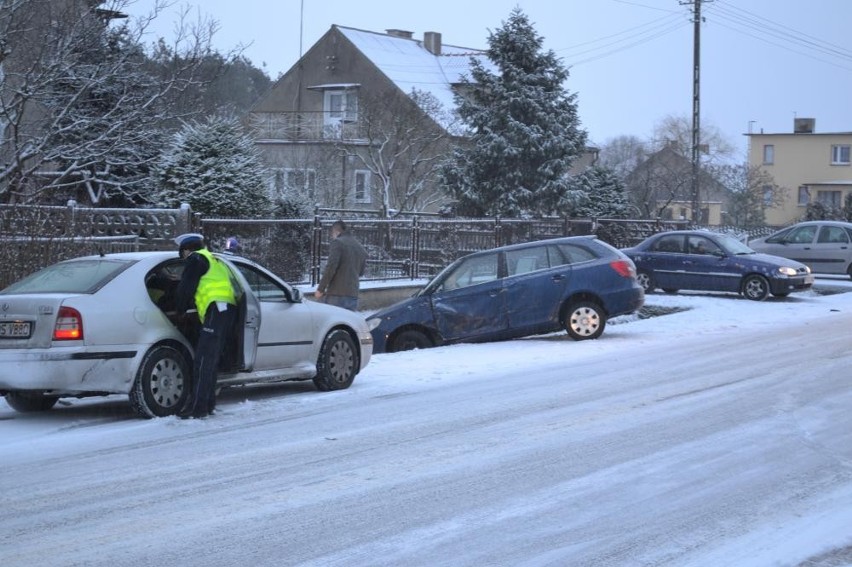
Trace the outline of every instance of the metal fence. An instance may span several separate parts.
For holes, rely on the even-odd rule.
[[[405,278],[414,279],[430,277],[459,257],[476,251],[509,244],[566,236],[595,234],[617,247],[630,246],[657,232],[687,227],[686,221],[602,220],[553,218],[543,219],[449,219],[415,215],[402,219],[351,217],[344,210],[332,215],[320,210],[313,219],[279,220],[200,219],[201,230],[212,247],[221,246],[228,237],[235,236],[241,241],[242,254],[268,266],[289,281],[313,285],[318,281],[328,253],[330,225],[339,218],[346,222],[348,229],[369,251],[365,280]]]
[[[5,245],[0,250],[0,289],[36,270],[60,260],[80,255],[133,250],[174,250],[173,237],[184,232],[201,231],[212,249],[222,248],[227,237],[236,236],[241,242],[242,254],[265,265],[293,284],[317,284],[328,254],[330,225],[337,219],[343,219],[352,233],[367,249],[369,257],[365,279],[418,279],[432,276],[458,257],[476,251],[508,244],[566,236],[594,234],[617,247],[630,246],[657,232],[687,227],[686,221],[670,221],[546,218],[542,219],[457,219],[422,214],[390,219],[377,217],[366,212],[335,209],[317,209],[312,219],[233,219],[203,218],[185,205],[177,209],[108,209],[80,207],[72,201],[65,207],[0,205],[0,237]]]

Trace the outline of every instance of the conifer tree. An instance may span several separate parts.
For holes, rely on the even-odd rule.
[[[164,206],[175,207],[187,202],[194,210],[209,216],[230,217],[254,217],[268,214],[271,207],[264,180],[264,171],[252,139],[242,132],[239,122],[233,118],[212,117],[203,122],[190,123],[174,135],[172,145],[162,156],[159,168],[160,194]]]
[[[448,191],[457,201],[457,213],[469,216],[497,215],[509,217],[536,216],[559,213],[560,209],[577,201],[571,189],[569,170],[573,162],[585,148],[586,134],[580,125],[575,94],[568,94],[563,85],[569,73],[552,51],[542,52],[543,38],[537,34],[524,13],[517,7],[502,27],[489,35],[488,63],[473,58],[470,79],[457,99],[459,115],[470,130],[469,142],[456,149],[442,171],[442,179]]]
[[[613,170],[600,166],[593,166],[588,168],[583,172],[575,177],[573,183],[575,190],[584,194],[585,198],[580,206],[575,211],[574,216],[596,218],[626,218],[630,207],[623,184]]]

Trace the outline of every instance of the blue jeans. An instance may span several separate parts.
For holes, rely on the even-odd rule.
[[[353,296],[330,295],[326,294],[323,299],[326,304],[337,306],[352,311],[357,311],[358,305],[358,298]]]

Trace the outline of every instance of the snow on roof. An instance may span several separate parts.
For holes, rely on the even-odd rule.
[[[315,90],[340,89],[342,88],[344,89],[361,87],[361,83],[325,83],[327,84],[312,85],[305,88]]]
[[[405,93],[410,94],[413,89],[430,93],[448,110],[456,108],[451,85],[460,83],[465,75],[469,77],[470,57],[475,56],[489,68],[493,66],[485,55],[483,50],[442,44],[441,55],[435,55],[426,49],[421,40],[394,36],[339,26],[334,26],[348,39],[392,81]]]

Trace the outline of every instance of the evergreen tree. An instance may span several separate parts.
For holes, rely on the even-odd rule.
[[[582,173],[574,178],[573,183],[576,190],[583,193],[585,197],[581,204],[575,209],[575,216],[595,218],[628,218],[629,205],[624,186],[613,170],[600,166],[593,166],[588,168]]]
[[[222,109],[245,112],[270,85],[269,78],[236,53],[222,55],[211,50],[211,39],[218,25],[208,20],[189,25],[187,8],[175,26],[175,42],[160,41],[150,55],[141,42],[147,27],[165,5],[159,0],[149,16],[133,20],[118,17],[133,0],[94,1],[90,0],[0,0],[0,165],[0,202],[26,202],[63,203],[70,197],[93,205],[124,206],[150,203],[156,199],[153,170],[168,135],[190,118],[213,114]]]
[[[543,38],[536,33],[525,14],[517,7],[501,28],[489,35],[487,56],[498,73],[493,72],[481,61],[474,58],[471,63],[471,79],[457,101],[459,115],[471,131],[470,142],[456,149],[442,172],[443,183],[456,200],[458,213],[471,216],[496,215],[511,217],[554,214],[574,200],[570,186],[569,168],[585,147],[586,133],[581,129],[577,111],[576,95],[567,93],[562,86],[569,73],[552,51],[542,52]]]
[[[242,132],[239,122],[233,118],[210,117],[205,122],[188,124],[174,135],[172,146],[162,156],[159,168],[160,196],[164,205],[174,207],[186,202],[195,210],[209,216],[230,217],[254,217],[267,215],[271,208],[264,181],[264,171],[252,139]]]
[[[159,152],[163,135],[157,124],[159,115],[153,110],[146,112],[150,99],[156,98],[159,86],[141,69],[146,59],[141,48],[128,33],[127,27],[110,29],[95,21],[77,29],[75,59],[66,59],[58,67],[50,88],[40,100],[51,118],[53,130],[44,145],[44,158],[54,163],[58,173],[52,184],[56,195],[64,197],[70,189],[78,191],[73,196],[79,201],[112,206],[128,206],[145,203],[150,197],[151,186],[149,169]]]
[[[844,199],[844,203],[841,212],[841,220],[848,222],[852,222],[852,194],[847,194]]]

